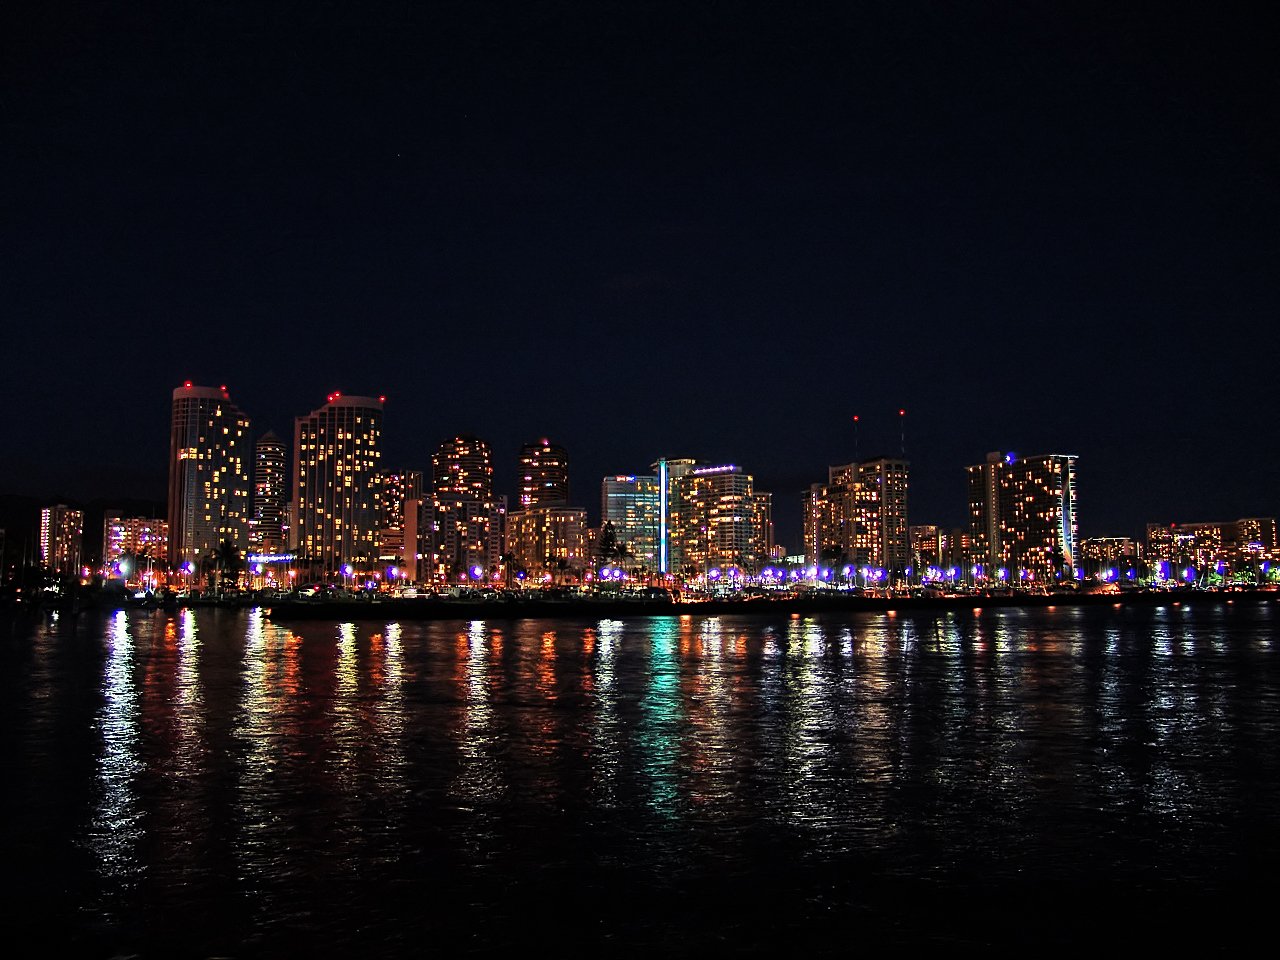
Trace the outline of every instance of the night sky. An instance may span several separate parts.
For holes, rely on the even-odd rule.
[[[83,3],[11,7],[0,35],[0,272],[6,425],[0,433],[0,493],[58,497],[164,496],[170,391],[185,380],[227,388],[255,425],[291,440],[293,418],[321,405],[329,392],[386,396],[385,465],[428,471],[432,449],[455,432],[475,432],[493,445],[499,490],[512,494],[519,444],[545,435],[570,451],[574,501],[598,517],[600,476],[644,471],[661,455],[743,464],[774,497],[780,540],[797,549],[801,491],[835,463],[902,451],[912,462],[911,523],[965,523],[965,467],[993,451],[1078,453],[1082,535],[1139,535],[1147,521],[1223,520],[1279,513],[1274,323],[1280,315],[1280,69],[1266,6],[1121,4],[437,3],[302,4]]]

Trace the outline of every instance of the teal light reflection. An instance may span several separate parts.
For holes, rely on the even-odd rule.
[[[679,680],[678,640],[679,628],[677,619],[665,617],[651,620],[649,680],[647,691],[641,705],[642,718],[637,737],[641,771],[650,789],[649,807],[663,819],[675,819],[677,815],[678,788],[679,732],[682,704]]]

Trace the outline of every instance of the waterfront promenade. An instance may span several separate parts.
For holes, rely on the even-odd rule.
[[[325,619],[348,620],[518,619],[575,616],[614,618],[641,616],[756,614],[771,616],[797,614],[966,610],[990,607],[1022,607],[1223,604],[1253,601],[1280,602],[1280,592],[1264,589],[1232,590],[1130,590],[1117,593],[1063,592],[1058,593],[948,594],[933,596],[868,596],[835,591],[815,592],[803,595],[664,599],[628,599],[621,596],[587,595],[581,597],[551,598],[525,594],[499,594],[494,598],[478,599],[431,597],[396,598],[278,599],[260,603],[271,620]]]

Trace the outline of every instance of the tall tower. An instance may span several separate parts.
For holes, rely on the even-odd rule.
[[[687,461],[667,461],[670,512],[668,523],[671,570],[688,576],[706,573],[711,567],[737,567],[745,573],[753,572],[768,559],[772,541],[771,495],[754,491],[754,479],[736,465],[697,466]]]
[[[991,453],[985,463],[968,467],[971,542],[973,561],[1006,568],[1011,579],[1021,577],[1024,570],[1029,579],[1041,579],[1069,573],[1078,565],[1076,543],[1078,535],[1076,512],[1076,455],[1050,454],[1019,458],[1014,454]]]
[[[432,458],[433,472],[433,486],[436,493],[458,494],[483,499],[491,499],[493,470],[491,453],[488,443],[473,435],[458,435],[441,444]]]
[[[189,563],[195,565],[228,541],[242,554],[247,551],[251,502],[249,419],[230,400],[226,387],[213,388],[196,386],[189,381],[172,393],[171,440],[168,505],[169,537],[169,561],[176,567]]]
[[[611,523],[618,542],[626,548],[627,556],[624,566],[638,568],[652,572],[659,572],[659,542],[661,526],[661,496],[659,476],[622,475],[603,477],[601,501],[601,524]]]
[[[506,511],[505,499],[494,495],[492,487],[492,460],[489,444],[474,435],[458,435],[442,443],[432,458],[434,487],[432,501],[434,538],[431,575],[434,579],[450,581],[473,578],[477,569],[484,577],[498,566],[502,551],[503,523]]]
[[[269,431],[258,440],[255,448],[254,471],[254,498],[251,543],[252,549],[261,553],[278,553],[284,549],[288,474],[286,445],[273,432]]]
[[[51,507],[43,508],[41,512],[40,539],[41,565],[48,572],[63,575],[72,575],[79,571],[81,560],[83,537],[83,515],[81,511],[62,504]]]
[[[376,512],[374,500],[375,477],[380,467],[384,399],[333,394],[324,406],[295,420],[295,462],[294,497],[298,547],[305,562],[327,573],[338,573],[346,563],[365,568],[376,560]]]
[[[521,482],[519,500],[519,510],[537,506],[567,505],[569,500],[568,457],[565,449],[543,438],[538,441],[526,444],[522,448],[519,461]]]
[[[911,563],[911,548],[907,518],[908,462],[901,458],[881,458],[862,462],[859,466],[860,480],[864,487],[874,492],[874,500],[879,505],[875,535],[879,541],[876,549],[879,565],[885,568],[891,582],[902,578]]]
[[[806,557],[814,564],[836,563],[883,568],[890,583],[901,579],[912,562],[907,515],[908,462],[898,458],[877,458],[868,461],[829,467],[828,484],[813,484],[806,498],[805,517]]]

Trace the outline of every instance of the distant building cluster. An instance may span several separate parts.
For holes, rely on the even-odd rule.
[[[969,523],[960,529],[908,522],[910,464],[905,458],[882,456],[833,466],[803,493],[803,551],[789,557],[773,539],[773,495],[759,490],[744,466],[659,457],[645,474],[612,474],[600,480],[600,526],[590,527],[587,510],[571,502],[568,450],[544,437],[525,444],[518,453],[518,491],[513,504],[494,490],[492,450],[483,439],[463,433],[445,439],[431,455],[430,471],[391,468],[383,463],[383,398],[330,394],[322,406],[295,419],[292,446],[268,430],[255,439],[250,418],[234,404],[227,390],[185,383],[172,392],[167,516],[133,517],[109,510],[103,522],[102,574],[146,585],[233,576],[241,582],[288,587],[316,581],[434,585],[553,584],[623,580],[728,587],[789,580],[851,584],[876,589],[935,582],[1022,586],[1072,579],[1184,579],[1247,574],[1258,580],[1273,574],[1278,547],[1275,518],[1249,518],[1219,523],[1152,523],[1143,542],[1123,537],[1079,538],[1076,455],[996,453],[967,468]],[[53,576],[83,574],[83,513],[62,503],[40,513],[40,565]]]
[[[1233,521],[1160,524],[1148,524],[1146,536],[1146,555],[1148,562],[1167,565],[1171,568],[1216,569],[1220,567],[1235,567],[1274,562],[1277,558],[1277,527],[1275,518],[1246,518]]]

